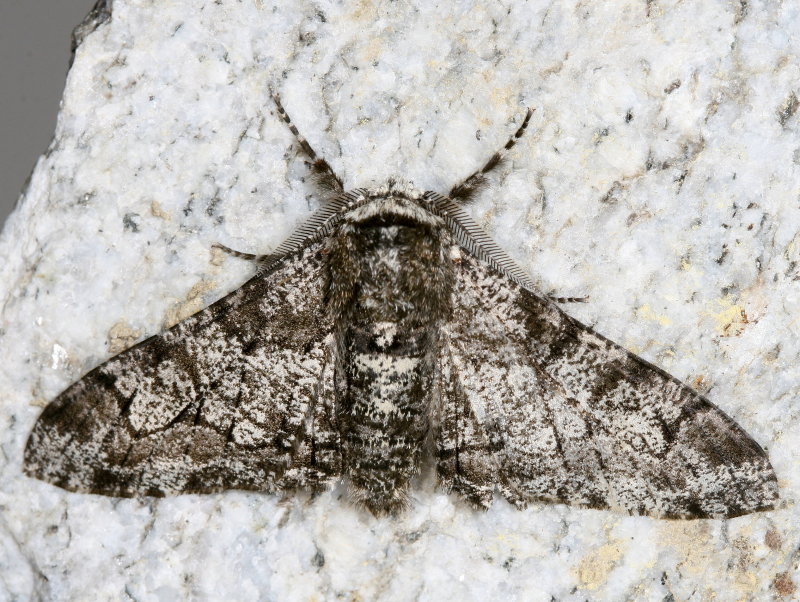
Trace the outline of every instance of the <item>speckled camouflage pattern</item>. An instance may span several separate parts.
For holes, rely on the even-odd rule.
[[[670,518],[730,517],[773,508],[778,499],[777,481],[766,454],[733,420],[689,387],[569,317],[553,301],[534,292],[531,280],[471,221],[463,206],[502,158],[502,151],[445,197],[391,182],[381,189],[341,191],[341,180],[297,132],[276,97],[276,106],[334,195],[272,255],[233,254],[260,262],[259,272],[238,290],[163,333],[146,340],[97,367],[58,396],[41,414],[27,442],[24,470],[29,475],[73,491],[119,496],[157,496],[239,489],[266,491],[325,488],[346,477],[351,499],[376,515],[396,513],[408,503],[409,486],[427,459],[435,466],[440,484],[477,507],[489,508],[496,490],[519,507],[536,500]],[[511,149],[530,119],[531,111],[503,149]]]

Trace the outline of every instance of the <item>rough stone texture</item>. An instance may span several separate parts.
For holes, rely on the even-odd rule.
[[[800,12],[792,2],[705,1],[431,3],[414,9],[410,3],[114,0],[110,19],[84,38],[70,72],[54,141],[35,169],[23,200],[0,237],[0,429],[0,599],[126,599],[222,598],[299,600],[336,598],[585,600],[590,599],[683,600],[792,598],[800,584],[798,492],[800,305],[800,155],[798,103]],[[407,515],[381,521],[342,502],[339,489],[315,499],[239,493],[136,501],[70,494],[20,475],[24,441],[42,406],[75,379],[129,343],[189,314],[245,281],[251,266],[210,252],[213,241],[256,253],[274,248],[317,204],[287,127],[272,112],[267,86],[277,88],[297,125],[353,187],[401,175],[421,188],[445,191],[503,143],[528,104],[536,108],[530,134],[519,143],[493,189],[472,206],[472,213],[549,293],[590,296],[590,303],[568,307],[571,314],[701,390],[769,450],[786,507],[773,512],[726,521],[660,521],[555,505],[516,511],[500,500],[484,515],[432,489],[420,488]]]

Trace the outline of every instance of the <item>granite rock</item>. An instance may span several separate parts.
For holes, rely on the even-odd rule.
[[[800,444],[800,273],[800,141],[798,39],[800,11],[792,2],[643,0],[603,3],[574,0],[431,3],[348,1],[116,0],[97,4],[104,17],[83,32],[67,81],[56,131],[0,241],[0,599],[216,599],[261,600],[363,599],[678,600],[791,599],[800,583],[800,512],[795,505],[800,479],[796,450]],[[114,353],[222,296],[246,280],[253,266],[210,252],[214,241],[252,253],[272,250],[316,207],[319,199],[291,136],[270,105],[269,86],[278,90],[298,127],[352,187],[372,185],[398,175],[422,189],[446,191],[504,142],[529,105],[536,109],[529,132],[471,212],[548,293],[590,296],[589,303],[568,306],[569,313],[705,393],[768,450],[781,484],[781,509],[726,521],[663,521],[548,504],[517,511],[500,500],[485,514],[433,489],[419,488],[405,516],[378,520],[346,503],[341,487],[318,497],[230,493],[156,500],[120,500],[68,493],[21,474],[23,444],[41,408],[70,383]]]

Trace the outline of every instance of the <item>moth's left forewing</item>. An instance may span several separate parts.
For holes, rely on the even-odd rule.
[[[310,481],[323,482],[339,474],[338,446],[329,416],[333,362],[332,326],[323,306],[324,244],[318,240],[275,258],[271,264],[239,289],[163,333],[150,338],[98,366],[59,395],[40,415],[27,442],[24,469],[30,475],[70,490],[117,496],[128,496],[220,491],[233,488],[269,491],[306,485]]]
[[[729,417],[689,387],[565,314],[554,304],[537,295],[504,268],[505,256],[488,262],[469,245],[462,245],[461,259],[454,263],[453,317],[443,328],[438,361],[453,373],[442,395],[441,411],[469,427],[480,436],[486,449],[483,474],[492,474],[491,461],[499,465],[493,481],[510,500],[520,504],[531,500],[558,501],[585,507],[620,509],[630,513],[675,518],[730,517],[774,507],[778,497],[776,477],[763,449]],[[451,455],[458,456],[458,442],[450,438]],[[463,449],[476,447],[475,438],[461,443]],[[451,482],[459,476],[455,464],[449,470]],[[482,476],[477,484],[485,489],[487,484]],[[482,473],[473,466],[470,474]]]

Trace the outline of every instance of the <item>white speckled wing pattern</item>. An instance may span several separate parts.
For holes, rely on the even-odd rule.
[[[488,506],[495,486],[515,505],[537,500],[595,508],[608,508],[665,518],[732,517],[773,507],[779,498],[776,477],[764,451],[733,420],[689,387],[571,318],[552,303],[532,293],[506,275],[468,254],[457,264],[452,318],[443,329],[440,356],[439,474],[446,486],[453,488],[478,505]]]
[[[487,184],[487,177],[523,134],[533,114],[531,108],[506,144],[445,196],[391,180],[381,188],[344,191],[341,178],[300,133],[273,92],[276,108],[332,197],[270,256],[260,256],[219,247],[261,266],[256,276],[236,291],[160,335],[154,336],[100,365],[62,393],[42,412],[27,442],[24,472],[69,490],[117,496],[151,495],[243,489],[268,491],[323,487],[343,475],[349,478],[350,498],[378,516],[403,510],[411,481],[421,470],[424,455],[434,450],[439,483],[480,507],[489,508],[496,488],[517,506],[538,500],[672,518],[730,517],[774,507],[778,498],[777,480],[765,453],[738,425],[694,390],[564,314],[556,305],[532,292],[534,282],[475,224],[463,207]]]
[[[117,496],[152,495],[217,491],[231,488],[269,491],[299,487],[319,487],[341,474],[338,436],[331,422],[334,356],[332,326],[324,311],[322,242],[315,242],[278,260],[239,289],[162,334],[150,338],[97,367],[58,396],[40,415],[26,447],[25,472],[69,490]]]
[[[241,288],[162,334],[154,336],[99,366],[58,396],[42,413],[27,443],[25,472],[69,490],[120,496],[169,494],[243,489],[269,491],[322,487],[348,475],[351,497],[377,515],[403,510],[410,480],[419,472],[423,454],[434,447],[440,483],[480,507],[490,507],[496,488],[518,506],[537,500],[671,518],[731,517],[774,507],[778,498],[777,480],[765,453],[737,424],[695,391],[564,314],[555,304],[533,293],[502,252],[483,241],[480,231],[459,208],[440,196],[419,197],[390,189],[344,195],[285,246],[282,255],[267,257],[260,272]]]

